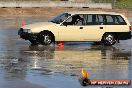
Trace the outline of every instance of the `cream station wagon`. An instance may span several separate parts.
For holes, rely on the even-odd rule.
[[[26,39],[24,40],[29,40],[32,44],[36,44],[49,45],[52,43],[60,41],[64,42],[69,41],[67,42],[73,41],[71,42],[78,41],[86,41],[99,42],[104,45],[113,45],[120,40],[124,40],[131,39],[131,26],[129,22],[125,16],[124,15],[113,12],[108,12],[90,11],[83,11],[77,12],[77,11],[75,12],[66,12],[61,14],[50,21],[48,22],[43,22],[26,25],[20,28],[20,29],[18,32],[21,38]]]

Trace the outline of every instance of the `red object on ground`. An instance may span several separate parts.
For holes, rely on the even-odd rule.
[[[58,45],[59,49],[62,49],[64,45],[63,46],[63,42],[59,42]]]
[[[23,22],[22,20],[22,26],[26,25],[25,24],[24,20]]]

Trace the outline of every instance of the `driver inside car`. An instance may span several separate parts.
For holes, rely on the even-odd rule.
[[[83,24],[83,18],[82,18],[78,15],[73,16],[71,19],[70,17],[71,21],[70,22],[66,22],[65,24],[70,25],[74,25]]]

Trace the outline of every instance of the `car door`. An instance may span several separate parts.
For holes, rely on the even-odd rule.
[[[59,41],[84,41],[84,36],[83,38],[84,35],[83,25],[84,27],[83,22],[82,20],[81,22],[81,20],[74,24],[74,23],[71,22],[76,20],[74,18],[75,16],[79,16],[80,17],[77,17],[81,19],[83,15],[75,14],[77,15],[74,15],[64,22],[62,23],[58,29],[59,33]]]
[[[104,23],[104,15],[98,14],[85,14],[84,17],[85,22],[85,26],[83,26],[83,30],[85,30],[83,32],[85,36],[84,37],[83,35],[84,41],[101,41],[102,37],[105,32],[105,29],[106,27]]]

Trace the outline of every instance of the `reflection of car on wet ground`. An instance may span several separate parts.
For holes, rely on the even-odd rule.
[[[44,22],[26,25],[20,28],[19,32],[18,33],[22,39],[28,40],[33,44],[38,44],[49,45],[52,43],[59,41],[86,41],[99,42],[104,45],[113,45],[120,40],[132,39],[131,38],[131,26],[129,22],[125,16],[124,15],[112,12],[96,12],[98,11],[92,12],[93,11],[87,12],[82,11],[78,12],[70,12],[64,13],[56,17],[55,18],[48,22]]]
[[[92,60],[99,59],[112,59],[114,60],[119,59],[117,60],[122,59],[126,60],[130,59],[131,55],[131,51],[126,51],[116,47],[112,46],[113,47],[107,46],[105,47],[101,46],[97,46],[93,45],[90,47],[80,48],[83,50],[77,49],[79,48],[74,47],[70,48],[72,47],[68,45],[66,45],[66,48],[62,50],[61,49],[49,46],[45,47],[47,46],[31,46],[29,47],[29,51],[31,51],[32,53],[31,55],[32,57],[36,57],[37,55],[37,58],[42,57],[42,58],[51,59],[59,59],[57,58],[62,59],[72,59],[69,61],[74,60],[80,60],[87,59],[85,60],[94,59]],[[78,47],[80,45],[76,46]],[[32,51],[37,51],[35,52]],[[29,53],[28,51],[27,53]],[[69,56],[71,57],[68,57]]]

